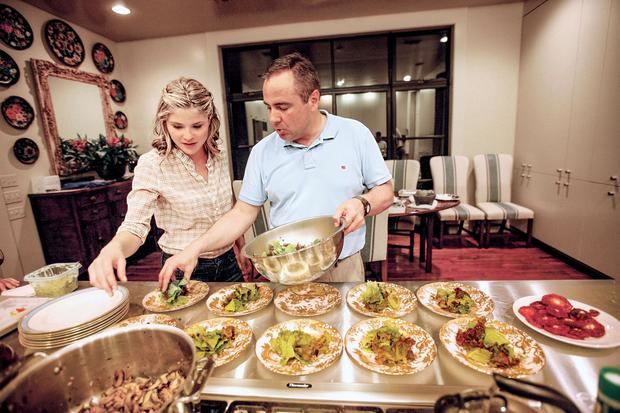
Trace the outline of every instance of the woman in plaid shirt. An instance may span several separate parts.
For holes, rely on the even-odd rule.
[[[88,268],[91,284],[110,292],[115,288],[117,276],[123,282],[127,281],[125,270],[125,258],[133,254],[145,240],[149,232],[151,217],[155,216],[156,223],[164,232],[158,243],[162,250],[162,263],[171,256],[181,251],[194,240],[204,233],[223,215],[232,208],[232,192],[226,157],[219,145],[219,120],[211,93],[199,82],[192,79],[180,78],[168,84],[164,89],[159,102],[154,131],[153,149],[140,157],[134,173],[132,189],[127,198],[128,210],[124,221],[119,228],[115,236]],[[191,275],[191,279],[207,281],[242,281],[243,277],[231,245],[201,255],[197,266]]]

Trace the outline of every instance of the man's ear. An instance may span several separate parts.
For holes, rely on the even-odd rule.
[[[320,93],[318,89],[315,89],[310,95],[308,101],[311,105],[315,106],[318,108],[320,101]]]

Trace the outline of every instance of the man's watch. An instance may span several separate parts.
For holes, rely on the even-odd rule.
[[[371,205],[369,201],[367,199],[360,195],[358,195],[353,197],[354,199],[358,199],[363,205],[364,209],[364,216],[366,216],[370,213],[371,209]]]

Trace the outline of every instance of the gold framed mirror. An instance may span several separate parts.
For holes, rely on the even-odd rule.
[[[92,139],[102,134],[108,137],[115,136],[115,132],[112,111],[109,99],[109,85],[108,80],[105,76],[58,65],[48,61],[31,59],[30,63],[35,84],[38,101],[39,111],[42,121],[45,139],[51,163],[56,174],[63,176],[69,176],[77,171],[65,163],[63,159],[61,139],[76,139],[78,135]]]

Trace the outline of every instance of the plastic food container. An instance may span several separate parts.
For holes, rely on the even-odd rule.
[[[78,262],[74,263],[58,263],[45,266],[25,276],[24,280],[31,284],[35,290],[36,296],[45,297],[58,297],[71,292],[77,289],[77,281],[81,264]]]

